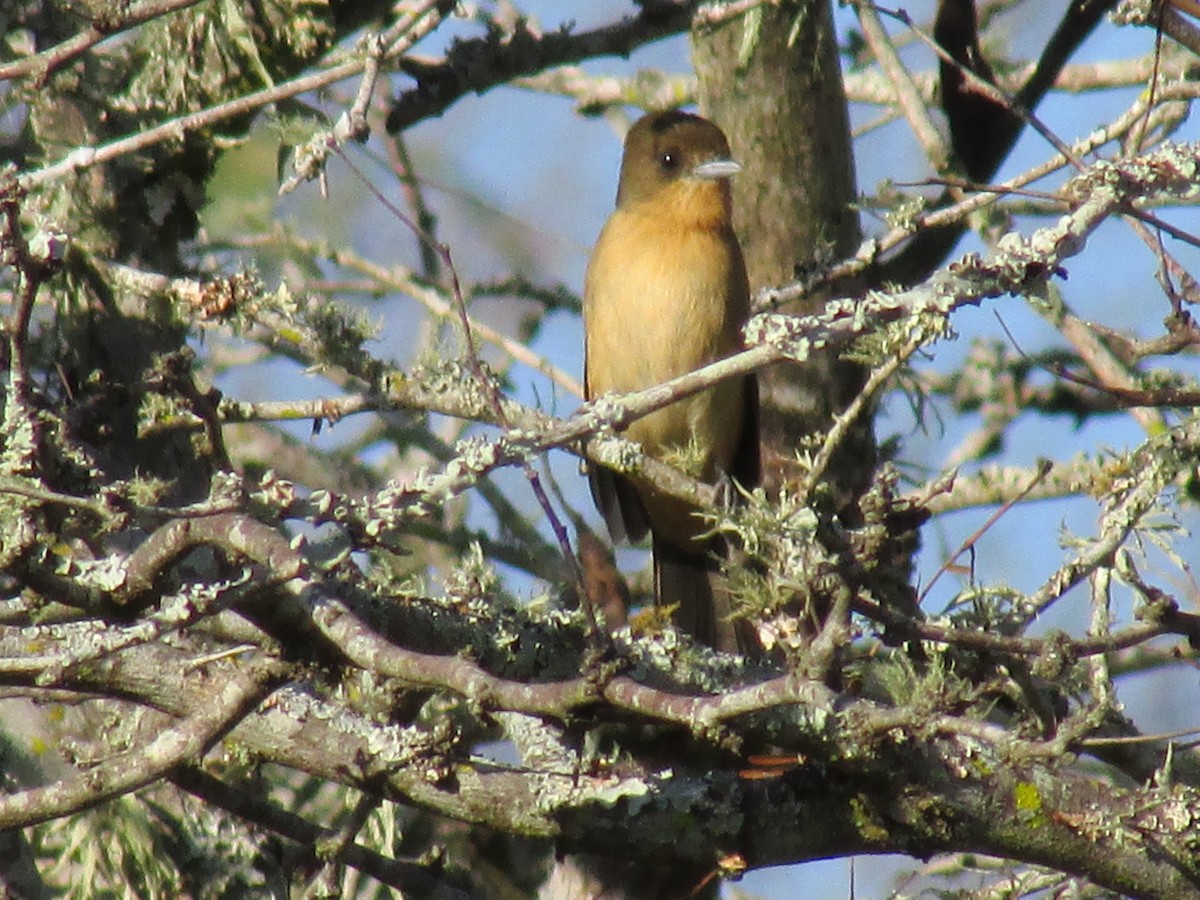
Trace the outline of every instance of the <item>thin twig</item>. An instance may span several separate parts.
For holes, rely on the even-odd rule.
[[[1052,464],[1046,460],[1041,460],[1036,472],[1031,478],[1027,486],[1016,496],[1002,504],[983,524],[964,540],[957,550],[949,556],[934,574],[919,596],[918,603],[922,602],[939,579],[963,553],[973,548],[980,538],[1005,514],[1034,489],[1052,468]]]
[[[32,73],[34,86],[39,87],[43,85],[50,74],[63,65],[82,54],[100,42],[152,20],[195,5],[202,0],[145,0],[135,5],[125,7],[124,11],[94,18],[84,30],[54,46],[28,57],[0,66],[0,81],[13,79]]]
[[[360,56],[325,70],[307,75],[175,118],[137,133],[104,144],[76,147],[60,160],[21,176],[22,185],[32,187],[56,180],[68,174],[90,168],[168,140],[178,139],[188,133],[310,91],[315,91],[361,73],[369,63],[369,55]],[[383,59],[393,59],[434,29],[442,21],[437,0],[428,0],[383,33],[379,39],[387,48]]]
[[[876,7],[870,3],[857,2],[853,4],[865,37],[880,66],[895,90],[899,104],[929,163],[939,172],[945,169],[949,156],[946,143],[934,124],[920,92],[907,68],[902,62],[890,37],[883,26]]]
[[[825,437],[798,492],[800,497],[811,497],[817,486],[846,436],[865,413],[868,406],[892,377],[925,342],[921,337],[914,337],[903,347],[872,371],[866,383],[853,400],[836,418]]]
[[[467,311],[459,277],[449,246],[428,233],[379,191],[339,148],[342,158],[365,186],[387,210],[432,247],[441,259],[450,280],[451,292],[463,335],[468,360],[480,388],[484,390],[498,423],[507,430],[512,427],[498,388],[493,377],[485,371],[474,341],[470,316]],[[539,475],[527,458],[522,457],[518,461],[539,505],[546,516],[564,557],[574,576],[579,597],[586,598],[584,577],[578,558],[572,549],[568,532],[552,505],[541,483]],[[597,612],[589,602],[582,602],[595,639],[604,639],[608,633],[601,626]]]

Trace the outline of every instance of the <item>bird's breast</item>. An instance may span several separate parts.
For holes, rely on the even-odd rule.
[[[736,242],[729,228],[672,227],[649,217],[616,212],[609,221],[597,242],[585,281],[585,327],[587,335],[589,376],[593,395],[607,391],[630,391],[660,383],[736,350],[740,344],[740,328],[746,318],[748,303],[744,272]]]
[[[593,252],[585,282],[584,312],[589,396],[639,390],[669,380],[736,351],[741,346],[740,329],[748,313],[748,292],[740,251],[729,227],[680,227],[679,223],[618,210],[605,226]],[[653,454],[699,440],[706,446],[715,444],[717,465],[726,463],[723,431],[735,430],[741,419],[741,385],[729,382],[632,423],[627,433]]]

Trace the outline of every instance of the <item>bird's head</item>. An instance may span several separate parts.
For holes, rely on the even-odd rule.
[[[728,179],[741,170],[740,166],[730,158],[729,142],[719,127],[703,117],[676,110],[646,114],[636,122],[626,137],[617,200],[618,207],[624,208],[648,202],[660,203],[662,214],[728,221],[730,205]]]

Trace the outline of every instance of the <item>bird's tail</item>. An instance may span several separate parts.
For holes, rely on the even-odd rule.
[[[689,553],[655,535],[653,542],[655,601],[660,606],[677,606],[673,619],[677,626],[700,642],[724,652],[751,653],[753,642],[746,622],[734,622],[732,601],[721,571],[723,542],[715,540],[700,546],[700,553]]]

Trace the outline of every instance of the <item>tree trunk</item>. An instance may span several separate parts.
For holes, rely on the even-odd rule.
[[[752,290],[791,282],[798,275],[851,253],[861,240],[855,209],[856,183],[847,109],[829,3],[812,1],[764,7],[716,28],[693,32],[693,53],[702,110],[724,128],[744,173],[733,182],[734,219],[743,246]],[[806,437],[827,431],[831,421],[859,392],[865,374],[860,366],[821,357],[803,364],[780,365],[760,374],[765,486],[774,494],[796,476],[794,457]],[[838,507],[842,508],[867,485],[876,462],[872,429],[868,419],[844,444],[828,475]],[[804,314],[818,308],[825,297],[811,296],[786,310]],[[754,15],[762,18],[748,52],[743,50]]]

